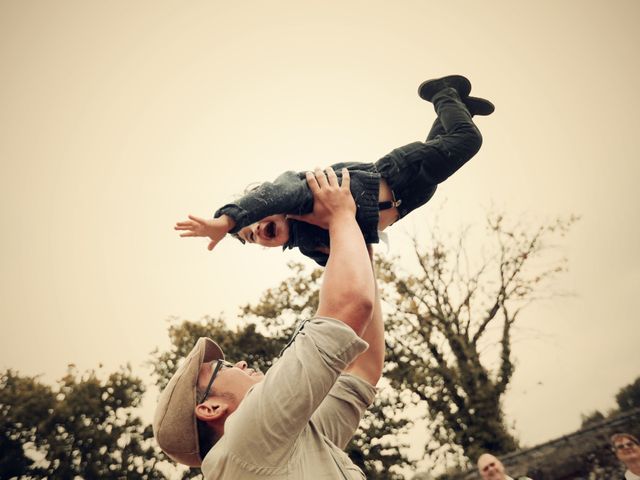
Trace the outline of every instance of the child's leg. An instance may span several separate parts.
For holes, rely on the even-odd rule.
[[[439,129],[435,131],[439,134],[425,143],[434,147],[441,153],[441,158],[426,158],[424,167],[428,169],[430,177],[439,184],[456,171],[478,152],[482,143],[482,136],[472,120],[471,114],[455,89],[449,87],[441,90],[433,96],[432,101],[442,128],[443,132]]]
[[[376,167],[394,193],[397,200],[401,201],[398,210],[401,218],[428,201],[434,193],[438,184],[445,180],[471,158],[481,148],[482,136],[472,121],[472,116],[456,89],[445,83],[442,87],[430,92],[427,99],[420,93],[422,97],[433,103],[438,117],[431,129],[426,142],[415,142],[395,149],[376,163]],[[466,100],[470,89],[470,83],[462,94]]]
[[[439,118],[436,118],[432,125],[432,126],[427,136],[426,141],[434,140],[437,136],[445,134],[446,132]]]
[[[463,97],[462,100],[472,117],[476,115],[486,116],[492,114],[495,108],[492,103],[485,99],[481,98],[468,96],[469,97]],[[434,121],[426,139],[427,142],[434,139],[439,135],[445,134],[446,132],[438,116],[435,121]]]

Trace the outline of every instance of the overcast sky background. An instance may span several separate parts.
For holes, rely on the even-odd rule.
[[[424,79],[461,72],[472,80],[474,94],[493,100],[496,114],[477,120],[485,140],[480,154],[440,188],[433,201],[390,229],[390,253],[408,257],[408,233],[426,239],[436,211],[446,229],[474,223],[479,229],[491,204],[531,222],[574,213],[583,218],[559,244],[571,270],[556,286],[576,295],[538,304],[524,314],[516,337],[517,370],[504,407],[524,445],[532,445],[578,429],[581,413],[614,407],[613,394],[640,375],[637,299],[640,282],[640,204],[638,197],[638,137],[640,133],[640,3],[635,0],[593,1],[310,1],[281,0],[232,2],[86,1],[29,2],[0,0],[0,322],[0,367],[43,376],[49,383],[62,376],[70,362],[82,370],[102,365],[106,373],[129,361],[138,375],[149,375],[142,365],[154,348],[167,348],[167,319],[173,316],[195,320],[222,312],[232,319],[241,304],[256,301],[261,292],[287,276],[287,260],[307,261],[299,254],[245,247],[228,240],[210,254],[204,240],[179,239],[171,227],[189,213],[209,215],[252,182],[271,179],[286,169],[302,170],[339,161],[374,161],[397,146],[424,138],[434,117],[432,106],[418,99],[416,88]]]

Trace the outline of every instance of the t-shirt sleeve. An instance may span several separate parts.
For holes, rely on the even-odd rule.
[[[247,463],[274,466],[285,463],[293,448],[299,435],[306,426],[314,413],[326,398],[344,369],[360,354],[368,348],[368,344],[343,322],[329,318],[314,318],[306,323],[283,353],[281,357],[267,372],[263,381],[252,388],[245,397],[236,411],[227,420],[225,427],[226,444],[235,455],[243,458]]]

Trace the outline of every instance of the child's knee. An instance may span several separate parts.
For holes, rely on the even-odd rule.
[[[482,145],[483,141],[483,139],[482,135],[478,129],[474,127],[473,131],[471,143],[473,154],[472,152],[472,156],[476,154],[480,149]]]
[[[465,133],[463,143],[465,152],[464,155],[468,159],[472,158],[480,149],[482,145],[483,141],[482,135],[475,125],[471,125]]]

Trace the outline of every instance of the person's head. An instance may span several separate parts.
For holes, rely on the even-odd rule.
[[[618,433],[611,436],[610,441],[615,454],[618,459],[627,465],[628,463],[640,461],[640,443],[636,437],[630,434],[624,433]]]
[[[495,456],[485,453],[478,458],[477,465],[480,474],[483,480],[504,480],[506,477],[504,466]]]
[[[276,247],[283,246],[288,242],[290,233],[290,227],[289,222],[284,214],[278,214],[269,216],[255,223],[241,229],[234,235],[243,243],[254,243],[266,247]]]
[[[246,362],[231,363],[224,361],[224,354],[219,346],[209,338],[200,338],[181,366],[171,379],[161,394],[155,414],[153,424],[154,435],[159,445],[168,456],[177,462],[194,467],[200,466],[205,455],[223,434],[225,421],[238,407],[248,390],[264,378],[263,374],[255,370],[247,368]]]

